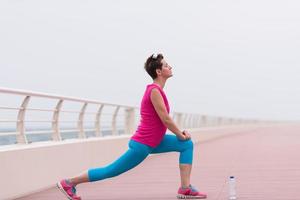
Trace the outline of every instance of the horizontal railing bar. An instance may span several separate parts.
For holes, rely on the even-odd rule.
[[[34,131],[36,130],[29,130],[31,131],[27,130],[25,132],[25,134],[28,135],[40,134],[51,133],[54,131],[50,129],[48,130],[40,130]]]
[[[24,120],[24,122],[30,122],[34,123],[45,122],[56,122],[53,120]],[[75,121],[58,121],[61,123],[67,123],[76,122],[77,124],[78,120],[73,120]],[[96,122],[93,120],[84,120],[84,122]]]
[[[46,133],[50,133],[54,132],[50,129],[48,130],[42,130],[38,131],[40,130],[34,131],[35,130],[31,131],[25,131],[25,134],[28,135],[42,134]],[[61,133],[76,132],[80,131],[77,129],[69,129],[67,130],[60,130]],[[85,131],[95,131],[95,129],[85,129]]]
[[[48,130],[36,130],[26,131],[26,134],[36,134],[47,133],[51,133],[54,131],[50,129]],[[80,131],[77,129],[66,129],[64,130],[60,130],[61,133],[76,132]],[[96,129],[85,129],[89,131],[93,131]]]
[[[101,116],[113,116],[113,114],[105,113],[101,113]]]
[[[23,122],[37,123],[46,122],[54,122],[54,120],[24,120]],[[19,122],[22,120],[0,120],[0,123],[14,123]],[[77,120],[73,120],[69,121],[58,121],[61,123],[72,123],[72,122],[76,123],[79,121]],[[86,122],[95,122],[95,120],[84,120],[84,124]],[[102,123],[105,122],[103,123],[107,122],[109,123],[112,121],[101,121]]]
[[[55,109],[51,109],[35,108],[26,108],[27,111],[45,111],[52,112],[56,111]],[[18,110],[22,109],[22,107],[0,107],[0,109]],[[64,110],[60,110],[60,112],[69,113],[80,113],[80,111]],[[97,112],[85,112],[85,114],[97,114]]]
[[[19,121],[17,120],[8,120],[2,119],[4,120],[0,120],[0,123],[15,123]]]
[[[48,122],[53,122],[53,120],[26,120],[22,121],[26,123],[29,122],[31,123],[31,122],[35,123]]]
[[[0,110],[1,109],[5,110],[3,109],[12,110],[19,110],[22,108],[20,107],[8,107],[0,106]]]
[[[18,132],[0,132],[0,136],[14,135],[18,134],[16,133]]]
[[[46,111],[53,112],[57,110],[54,109],[49,109],[35,108],[26,108],[27,111]]]
[[[50,129],[48,130],[37,130],[25,131],[25,134],[28,135],[33,135],[40,134],[51,133],[54,131]],[[78,132],[80,130],[76,129],[68,129],[64,130],[60,130],[61,133]],[[0,136],[15,135],[18,133],[16,132],[0,132]],[[91,129],[85,129],[85,132],[94,131],[96,130],[93,128],[89,128]],[[104,130],[105,131],[112,130],[108,128],[103,128],[102,131]],[[118,130],[124,127],[117,127]]]
[[[26,134],[33,134],[46,133],[50,133],[54,132],[50,129],[48,130],[39,130],[33,131],[35,130],[27,131],[26,130]],[[80,130],[76,129],[64,129],[59,131],[62,133],[73,132],[77,132]],[[84,130],[86,131],[84,132],[95,131],[95,128],[85,128]],[[109,128],[102,128],[102,132],[103,130],[105,131],[112,130]],[[117,127],[117,129],[121,129],[124,127]]]
[[[79,111],[65,110],[60,110],[61,113],[74,113],[78,114],[81,112]],[[85,112],[85,114],[97,114],[97,112]],[[108,114],[104,113],[103,113],[100,115],[113,115],[111,114],[106,113]]]
[[[77,114],[81,112],[79,111],[65,110],[64,110],[60,110],[60,113],[76,113]]]
[[[60,130],[61,133],[76,132],[80,132],[79,131],[78,129],[67,129],[65,130]],[[85,131],[95,131],[95,129],[85,129]]]
[[[77,114],[81,112],[79,111],[65,110],[60,110],[60,113],[76,113]],[[114,114],[106,113],[101,113],[102,116],[111,116]],[[97,114],[97,112],[85,112],[85,114]],[[125,114],[119,114],[117,115],[124,116],[125,116]]]
[[[64,96],[53,94],[52,95],[44,93],[29,91],[16,89],[12,89],[8,88],[0,87],[0,93],[6,93],[10,94],[28,96],[41,97],[53,99],[59,99],[77,102],[81,102],[85,103],[101,105],[104,104],[107,106],[119,106],[129,108],[133,108],[133,107],[133,106],[129,106],[125,105],[116,104],[101,102],[94,100],[82,99],[74,97]],[[134,107],[135,108],[139,108],[138,107]]]
[[[26,108],[26,110],[37,111],[46,111],[53,112],[57,110],[53,109],[48,109],[32,108]],[[15,110],[19,110],[23,108],[21,107],[0,107],[0,109],[6,109]],[[64,110],[60,110],[61,113],[80,113],[80,111]],[[110,116],[114,115],[112,114],[106,113],[102,113],[101,115]],[[85,114],[97,114],[97,112],[85,112]],[[118,114],[118,116],[126,116],[123,114]]]

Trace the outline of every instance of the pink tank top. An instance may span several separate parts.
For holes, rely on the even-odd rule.
[[[131,138],[133,140],[149,146],[151,147],[155,147],[160,143],[164,136],[166,132],[167,128],[163,123],[156,112],[154,107],[151,101],[150,95],[153,88],[157,88],[162,96],[168,113],[169,113],[170,110],[167,98],[164,92],[159,85],[155,84],[150,84],[149,86],[148,84],[141,103],[140,113],[141,117],[139,125],[135,133]]]

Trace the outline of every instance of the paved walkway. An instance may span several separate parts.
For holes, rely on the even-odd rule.
[[[198,144],[195,147],[194,165],[192,174],[192,183],[199,189],[208,193],[208,199],[215,200],[226,200],[228,195],[228,187],[227,180],[230,175],[236,176],[238,200],[300,200],[300,125],[279,126],[259,128],[241,132],[234,135],[221,138]],[[140,165],[134,169],[117,177],[108,180],[92,183],[83,184],[78,186],[78,192],[83,198],[83,200],[130,200],[134,199],[145,200],[159,199],[163,200],[176,199],[176,193],[179,185],[178,160],[178,155],[175,153],[169,153],[149,157]],[[66,198],[55,188],[54,188],[22,198],[18,200],[62,200]]]

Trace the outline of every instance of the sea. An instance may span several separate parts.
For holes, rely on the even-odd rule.
[[[37,133],[31,134],[26,134],[27,139],[29,143],[45,141],[49,141],[53,139],[51,139],[52,130],[49,130],[49,131],[42,128],[38,129],[31,129],[30,132],[38,131],[42,131],[47,133],[43,133],[35,134]],[[7,128],[9,129],[1,129],[0,132],[0,146],[17,144],[16,135],[1,135],[1,133],[15,133],[15,129],[11,129]],[[62,132],[61,134],[62,140],[66,140],[71,139],[78,138],[79,133],[78,131],[74,131],[72,132]],[[107,136],[112,135],[112,130],[108,128],[104,128],[101,131],[102,136]],[[96,131],[85,131],[86,136],[87,138],[96,137],[95,132]],[[120,127],[121,128],[117,128],[117,135],[120,135],[125,134],[125,130]]]

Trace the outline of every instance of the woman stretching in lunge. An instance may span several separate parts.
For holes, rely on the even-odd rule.
[[[190,179],[193,157],[193,143],[191,140],[190,134],[186,131],[180,131],[169,115],[170,110],[167,98],[163,90],[163,89],[168,78],[172,77],[172,67],[168,65],[164,59],[162,54],[154,54],[146,60],[144,68],[153,80],[152,84],[147,85],[141,104],[140,112],[141,116],[141,121],[135,133],[131,138],[129,142],[129,149],[122,156],[112,163],[104,167],[90,169],[78,176],[62,180],[57,184],[58,188],[71,200],[80,200],[81,198],[76,195],[76,185],[81,183],[98,181],[117,176],[135,167],[143,161],[149,154],[169,152],[175,151],[180,152],[179,163],[181,182],[181,186],[178,190],[177,198],[206,198],[206,194],[197,191],[190,183]],[[167,128],[176,135],[166,134],[165,135]]]

